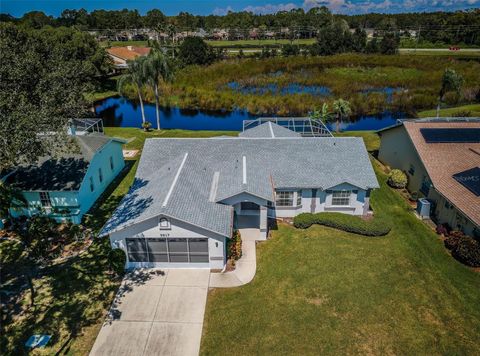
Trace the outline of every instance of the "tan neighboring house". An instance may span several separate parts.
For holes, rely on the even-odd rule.
[[[120,46],[118,47],[112,47],[107,49],[107,52],[114,62],[114,67],[117,69],[124,69],[128,67],[127,62],[129,60],[134,60],[139,57],[148,55],[151,52],[149,47],[125,46]]]
[[[408,191],[417,192],[427,198],[432,205],[430,213],[433,220],[439,223],[447,223],[451,228],[460,230],[469,235],[474,236],[480,236],[480,118],[467,118],[463,119],[434,119],[408,120],[400,122],[396,125],[379,131],[381,138],[381,143],[379,151],[379,160],[391,167],[404,171],[408,177]]]

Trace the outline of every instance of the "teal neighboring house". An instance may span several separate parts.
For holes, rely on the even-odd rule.
[[[70,221],[77,224],[81,222],[82,218],[94,204],[107,187],[122,170],[125,165],[122,148],[126,141],[118,138],[109,137],[100,132],[93,132],[71,129],[70,133],[78,146],[78,151],[58,158],[46,157],[40,159],[37,164],[19,167],[3,179],[9,184],[20,190],[28,203],[24,208],[11,208],[10,213],[13,217],[30,216],[41,214],[49,216],[60,222]]]

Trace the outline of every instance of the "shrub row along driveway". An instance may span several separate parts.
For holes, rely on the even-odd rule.
[[[100,331],[90,355],[198,355],[202,330],[204,313],[209,281],[209,270],[179,270],[151,271],[139,270],[126,276],[109,313],[107,320]]]

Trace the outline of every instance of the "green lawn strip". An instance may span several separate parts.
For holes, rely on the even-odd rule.
[[[143,131],[142,129],[136,128],[110,127],[105,127],[105,135],[123,138],[129,141],[124,147],[124,149],[135,150],[133,149],[141,150],[143,147],[145,139],[150,138],[205,138],[219,136],[237,136],[239,132],[233,131],[214,131],[202,130],[202,131],[174,129],[164,130],[151,130],[148,132]]]
[[[380,146],[380,137],[373,131],[343,131],[345,132],[336,133],[332,133],[336,136],[341,137],[362,137],[364,141],[366,147],[368,152],[373,152],[378,150]]]
[[[462,265],[449,256],[436,234],[414,216],[403,199],[386,185],[386,175],[375,167],[382,187],[372,193],[372,204],[377,217],[392,225],[393,229],[387,236],[373,239],[317,225],[305,230],[299,230],[281,223],[270,240],[257,246],[257,274],[251,283],[239,288],[213,290],[208,297],[201,350],[202,354],[224,354],[233,349],[240,354],[415,354],[476,354],[480,340],[480,309],[477,304],[480,297],[480,275]]]
[[[454,107],[448,108],[444,108],[440,110],[440,117],[450,117],[462,112],[470,112],[470,116],[475,117],[480,117],[480,104],[472,104],[470,105],[465,105]],[[420,118],[427,117],[436,117],[436,109],[431,109],[433,110],[428,110],[419,112],[418,115]]]
[[[271,39],[264,40],[237,40],[233,41],[225,40],[211,40],[205,41],[210,45],[216,47],[251,46],[279,45],[291,44],[298,45],[310,45],[315,43],[317,41],[314,39],[299,39],[292,41],[285,39],[277,39],[279,40]]]

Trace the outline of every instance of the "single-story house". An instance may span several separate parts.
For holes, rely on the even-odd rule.
[[[379,131],[381,138],[381,143],[379,151],[379,160],[393,168],[399,169],[405,172],[408,178],[408,191],[417,192],[427,198],[433,205],[430,212],[433,219],[439,223],[447,223],[451,228],[460,230],[467,234],[472,235],[480,234],[480,119],[427,119],[402,121],[395,125]]]
[[[16,208],[10,208],[10,214],[14,217],[26,216],[30,217],[39,214],[46,215],[60,222],[69,221],[77,224],[81,222],[83,215],[90,209],[106,188],[122,170],[125,165],[122,149],[125,140],[109,137],[99,133],[93,133],[84,135],[77,135],[70,137],[78,146],[77,152],[62,154],[59,158],[43,157],[35,164],[18,167],[11,173],[4,178],[6,183],[20,190],[27,203],[26,207]]]
[[[336,138],[332,137],[306,138],[286,128],[268,122],[244,132],[238,137],[222,137],[202,139],[183,139],[155,138],[146,140],[133,185],[101,232],[101,236],[109,236],[113,248],[122,248],[127,254],[127,268],[148,267],[168,268],[177,267],[183,268],[194,267],[221,269],[226,265],[226,244],[234,228],[258,228],[260,238],[267,238],[268,218],[291,218],[302,212],[340,212],[353,215],[366,215],[369,211],[369,199],[371,190],[379,186],[365,147],[361,138]]]
[[[114,63],[114,67],[117,69],[124,69],[128,67],[127,61],[136,59],[142,56],[147,56],[150,52],[150,47],[126,46],[119,46],[115,47],[107,48],[107,52],[112,59]]]

